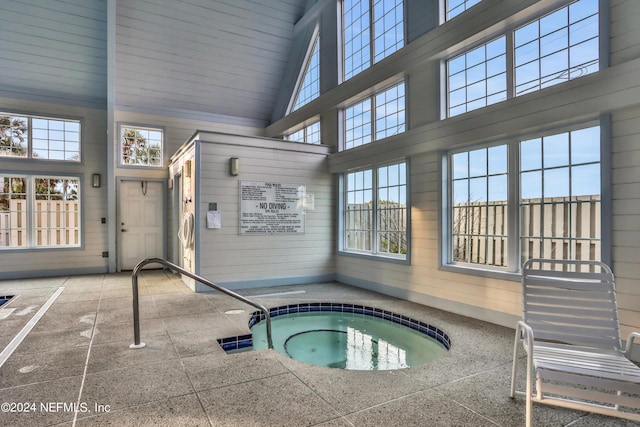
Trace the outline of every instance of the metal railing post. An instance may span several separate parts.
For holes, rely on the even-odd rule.
[[[139,314],[138,281],[138,272],[146,265],[152,263],[157,263],[165,266],[172,270],[191,278],[213,289],[221,292],[256,308],[260,310],[265,316],[268,346],[271,350],[273,348],[271,322],[269,310],[262,305],[254,302],[245,297],[218,285],[188,271],[179,266],[161,258],[148,258],[139,262],[134,268],[132,274],[133,310],[134,336],[134,343],[128,347],[135,349],[145,347],[145,343],[140,343],[140,323]]]

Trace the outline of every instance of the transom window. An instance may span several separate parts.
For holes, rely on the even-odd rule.
[[[595,72],[599,70],[599,17],[597,0],[579,0],[518,28],[513,32],[470,50],[446,61],[447,83],[447,118],[514,97],[532,92]],[[513,66],[507,60],[507,52],[513,52]],[[513,86],[508,85],[509,80],[513,80]]]
[[[571,4],[517,29],[514,33],[515,61],[515,96],[538,90],[598,71],[599,67],[599,45],[598,0],[581,0]]]
[[[42,160],[51,160],[79,162],[80,157],[81,126],[79,120],[73,120],[24,115],[17,115],[9,113],[0,113],[0,157],[27,158]]]
[[[321,144],[320,127],[320,121],[317,121],[285,136],[284,139],[289,141],[305,143],[312,144]]]
[[[154,167],[163,167],[163,137],[164,133],[163,129],[142,127],[136,127],[120,125],[120,161],[121,165],[131,166]]]
[[[353,172],[345,174],[344,188],[345,206],[343,222],[344,227],[343,246],[343,251],[406,259],[408,247],[407,238],[408,234],[407,197],[407,175],[406,164],[402,162]]]
[[[450,117],[507,99],[506,50],[506,38],[504,36],[476,48],[448,61],[447,66],[448,98],[448,116]]]
[[[7,248],[79,247],[81,243],[80,238],[80,182],[78,177],[61,177],[17,175],[5,175],[0,177],[0,249]]]
[[[344,0],[343,5],[344,47],[344,80],[348,79],[393,53],[404,46],[403,0]]]
[[[448,209],[449,263],[498,267],[517,271],[522,262],[532,258],[583,260],[600,260],[602,256],[601,237],[601,139],[599,126],[591,126],[498,145],[451,153],[449,157],[449,184],[450,192]],[[509,234],[509,230],[519,230],[518,235]],[[510,258],[510,253],[518,253],[517,257]],[[510,155],[512,151],[519,153],[517,157]],[[515,190],[517,181],[520,187]]]
[[[405,132],[405,90],[403,82],[344,109],[344,149],[349,149],[400,133]]]

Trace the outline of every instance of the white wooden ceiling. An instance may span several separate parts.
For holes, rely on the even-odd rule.
[[[116,15],[116,108],[157,113],[185,112],[204,113],[224,119],[241,118],[264,123],[268,123],[282,80],[293,42],[293,26],[303,15],[308,0],[117,0]]]

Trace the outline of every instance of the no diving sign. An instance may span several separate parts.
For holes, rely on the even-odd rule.
[[[304,203],[306,192],[305,186],[301,184],[289,183],[254,181],[240,181],[240,234],[246,235],[253,234],[305,234],[305,224]]]

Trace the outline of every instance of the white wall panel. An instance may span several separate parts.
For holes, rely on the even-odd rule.
[[[335,194],[334,177],[327,172],[327,151],[312,146],[252,138],[251,143],[255,146],[245,146],[246,138],[225,136],[217,138],[215,134],[203,133],[200,137],[200,164],[196,171],[199,181],[199,191],[197,203],[201,220],[197,225],[199,273],[218,283],[225,283],[233,288],[250,287],[257,283],[283,284],[282,279],[298,278],[301,282],[316,277],[333,277],[335,270],[335,235],[330,231],[334,229]],[[306,212],[304,234],[239,235],[239,214],[240,206],[239,181],[268,181],[305,184],[307,192],[315,195],[315,210]],[[210,202],[216,203],[222,214],[222,229],[206,229],[204,219]],[[228,175],[230,157],[238,157],[240,161],[240,175],[236,177]]]
[[[217,114],[220,121],[227,121],[232,117],[257,120],[263,126],[268,122],[277,95],[289,52],[293,42],[293,26],[304,10],[304,2],[257,2],[245,0],[225,1],[192,0],[177,2],[162,0],[117,0],[116,55],[117,64],[116,79],[116,105],[130,107],[139,111],[162,110],[168,115],[173,111],[196,111]]]
[[[0,84],[0,96],[41,99],[54,97],[59,102],[72,102],[93,106],[104,105],[106,99],[106,0],[36,2],[25,0],[3,2],[0,17],[0,59],[3,75]]]

